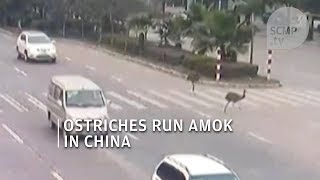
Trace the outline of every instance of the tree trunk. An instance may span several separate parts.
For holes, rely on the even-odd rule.
[[[113,45],[113,40],[114,30],[113,21],[112,10],[110,10],[109,17],[110,24],[111,28],[111,45]]]
[[[64,19],[63,22],[62,33],[63,37],[65,37],[66,25],[66,19]]]
[[[250,42],[251,40],[250,45],[250,58],[249,60],[250,64],[253,64],[253,57],[254,41],[254,28],[252,24],[253,24],[254,20],[254,13],[252,13],[250,20],[251,21],[250,26],[251,24],[251,38]]]
[[[99,45],[102,41],[103,27],[103,20],[100,20],[99,33],[98,43]]]
[[[84,37],[84,21],[85,20],[81,19],[81,32],[82,40]]]

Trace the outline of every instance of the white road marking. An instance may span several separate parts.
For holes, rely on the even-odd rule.
[[[20,112],[24,112],[24,111],[28,112],[29,110],[14,99],[8,95],[6,94],[7,95],[0,94],[0,98],[1,98],[11,105],[13,107]]]
[[[109,93],[109,95],[114,97],[115,98],[116,98],[121,101],[127,103],[127,104],[132,106],[138,109],[145,109],[147,108],[143,105],[138,103],[123,96],[115,92],[111,91],[107,92],[108,95]]]
[[[46,97],[47,97],[47,93],[45,92],[43,92],[42,95]]]
[[[27,75],[27,73],[26,73],[18,68],[18,67],[13,68],[15,69],[15,71],[21,74],[26,77]]]
[[[219,96],[225,98],[226,94],[229,92],[236,92],[235,90],[231,90],[229,91],[228,89],[228,92],[221,92],[217,90],[210,89],[208,92]],[[245,99],[242,100],[241,103],[246,104],[249,106],[256,107],[260,106],[256,103],[252,102],[249,100],[245,98]],[[242,96],[242,92],[237,94],[241,95],[239,96]],[[246,96],[248,96],[247,94]]]
[[[119,82],[122,82],[122,79],[116,76],[112,75],[111,78]]]
[[[209,119],[211,119],[213,117],[205,113],[200,111],[197,111],[195,112],[201,116],[203,116]]]
[[[0,113],[3,113],[3,111],[4,110],[0,109]]]
[[[220,98],[212,96],[206,93],[197,91],[195,94],[197,96],[199,96],[205,99],[207,99],[220,104],[221,105],[225,105],[226,103],[225,99],[224,99],[219,96]]]
[[[88,65],[85,66],[85,67],[90,70],[93,71],[97,70],[96,69],[95,67]]]
[[[67,61],[71,61],[73,60],[69,57],[65,57],[65,60]]]
[[[180,100],[174,98],[170,96],[168,96],[164,94],[162,94],[153,90],[149,90],[148,92],[153,95],[166,100],[177,105],[181,106],[185,108],[191,108],[192,106],[187,103]]]
[[[275,101],[287,104],[294,106],[298,106],[300,105],[296,102],[291,101],[286,99],[282,97],[277,96],[273,94],[271,93],[273,92],[263,91],[250,91],[251,94],[255,94],[257,96],[261,96],[272,101],[272,100]]]
[[[248,94],[247,96],[246,94],[246,99],[248,99],[252,101],[257,101],[263,104],[268,104],[275,107],[279,107],[280,105],[280,104],[273,101],[271,101],[268,99],[266,99],[260,96],[255,95],[250,93],[251,91],[252,90],[248,91],[247,95]]]
[[[127,93],[136,97],[140,99],[156,106],[160,108],[164,108],[162,109],[168,108],[168,106],[159,102],[159,101],[154,100],[146,97],[141,94],[139,94],[139,93],[128,90],[127,89]]]
[[[111,108],[115,110],[122,110],[123,108],[119,105],[112,102],[110,105]]]
[[[248,132],[248,135],[258,140],[268,144],[272,144],[273,143],[269,140],[256,134],[252,132]]]
[[[281,91],[273,91],[271,92],[280,96],[286,97],[287,99],[292,101],[296,101],[302,104],[306,104],[317,105],[317,103],[311,101],[306,98],[302,98],[297,96],[294,96],[290,95],[290,92],[284,92],[280,90]]]
[[[134,135],[130,133],[126,133],[128,136],[135,140],[139,140],[139,138]]]
[[[307,93],[311,94],[313,96],[320,96],[320,92],[318,91],[314,91],[308,90]]]
[[[187,95],[180,92],[174,90],[170,90],[169,93],[174,94],[172,95],[178,96],[188,101],[190,101],[195,103],[199,105],[201,105],[208,108],[212,107],[213,106],[201,100],[194,98],[191,97]]]
[[[60,174],[55,171],[51,171],[51,175],[57,180],[63,180],[63,178],[59,175]]]
[[[28,96],[28,101],[35,105],[35,106],[45,112],[47,111],[47,107],[39,100],[31,95],[27,93],[24,94],[27,96]]]
[[[6,125],[4,124],[2,124],[2,127],[15,139],[18,143],[23,144],[24,142],[17,134]]]
[[[298,96],[309,99],[309,100],[314,101],[320,102],[320,98],[312,95],[307,92],[299,92],[292,90],[291,93],[297,96]]]

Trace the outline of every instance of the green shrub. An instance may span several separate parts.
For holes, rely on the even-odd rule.
[[[256,76],[258,71],[258,67],[257,65],[253,65],[246,63],[237,63],[223,62],[221,65],[221,77],[226,79],[230,78],[247,77],[252,77]],[[215,78],[216,74],[216,63],[217,63],[216,59],[205,56],[195,56],[183,62],[183,66],[189,69],[196,71],[205,76],[211,78]]]
[[[166,65],[177,66],[181,66],[189,70],[195,71],[202,75],[212,79],[214,79],[216,75],[216,66],[217,60],[213,58],[205,56],[196,56],[191,53],[177,48],[171,47],[159,47],[155,44],[147,41],[145,43],[145,47],[144,51],[140,53],[138,43],[138,39],[132,38],[122,35],[115,35],[113,36],[105,36],[103,39],[103,43],[110,45],[112,37],[113,39],[113,47],[123,52],[125,46],[125,42],[127,42],[127,53],[134,55],[140,55],[151,61],[160,62]],[[230,78],[247,77],[252,77],[257,76],[258,66],[245,63],[235,63],[236,59],[236,53],[230,53],[228,58],[231,58],[227,61],[222,63],[221,68],[221,78],[226,79]]]

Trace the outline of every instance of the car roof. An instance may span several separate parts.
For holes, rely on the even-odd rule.
[[[52,77],[52,82],[59,85],[62,88],[66,90],[83,90],[81,89],[88,90],[101,90],[99,86],[91,80],[79,75],[57,75]]]
[[[212,174],[232,174],[232,171],[230,170],[222,164],[204,155],[192,154],[174,154],[166,157],[171,160],[172,160],[181,164],[186,168],[187,168],[188,173],[192,176]]]
[[[33,30],[26,30],[22,32],[24,34],[28,36],[39,36],[39,35],[43,36],[47,36],[44,32]]]

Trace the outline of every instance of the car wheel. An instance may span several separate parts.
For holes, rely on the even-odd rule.
[[[28,62],[29,60],[28,53],[26,51],[24,54],[24,61]]]
[[[51,61],[51,63],[56,63],[56,58],[53,58]]]

